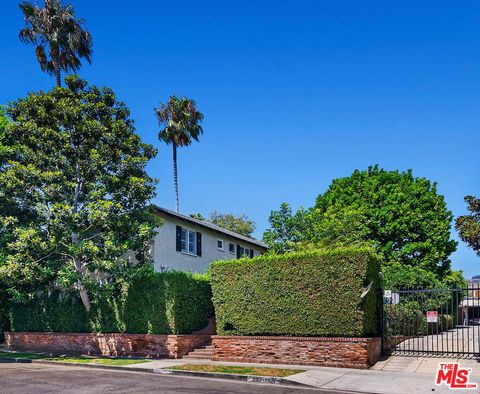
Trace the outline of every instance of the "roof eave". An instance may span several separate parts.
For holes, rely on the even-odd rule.
[[[203,227],[223,235],[226,235],[244,242],[254,245],[268,251],[268,246],[262,242],[252,238],[247,237],[229,230],[227,230],[213,224],[209,223],[187,216],[156,205],[152,206],[159,212],[186,222]]]

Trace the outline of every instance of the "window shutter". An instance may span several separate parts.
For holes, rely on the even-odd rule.
[[[181,234],[182,228],[180,226],[176,226],[176,251],[180,252],[181,250]]]
[[[201,257],[202,255],[202,234],[199,232],[197,232],[196,235],[196,252],[197,256]]]
[[[254,250],[252,249],[250,249],[250,258],[253,258],[254,256]]]
[[[241,246],[237,244],[236,252],[237,258],[237,259],[240,258],[241,258],[243,252],[243,248]]]

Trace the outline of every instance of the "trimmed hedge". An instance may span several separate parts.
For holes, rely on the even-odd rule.
[[[427,319],[425,314],[421,310],[413,309],[409,306],[399,304],[397,305],[385,305],[384,311],[386,319],[385,328],[387,336],[403,336],[410,337],[430,335],[447,331],[454,328],[454,317],[449,314],[438,314],[438,323],[427,323]]]
[[[217,324],[218,335],[283,335],[306,336],[340,336],[357,337],[378,335],[381,298],[379,287],[379,258],[370,248],[339,248],[331,250],[319,250],[299,252],[282,255],[267,255],[254,258],[215,262],[211,266],[210,273]],[[362,293],[371,282],[371,288],[362,299]]]
[[[207,276],[182,272],[169,272],[157,273],[150,269],[140,271],[127,282],[91,293],[92,310],[87,314],[76,292],[55,292],[36,297],[26,304],[17,304],[13,306],[11,323],[13,331],[61,332],[116,332],[162,334],[187,334],[205,327],[213,313],[211,288]]]

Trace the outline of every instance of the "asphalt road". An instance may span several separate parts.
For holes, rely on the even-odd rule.
[[[198,394],[203,393],[224,393],[301,394],[327,392],[293,387],[259,384],[213,379],[156,375],[144,373],[75,367],[31,364],[18,364],[0,363],[0,394],[7,394],[76,393],[74,394],[95,393],[192,393]]]

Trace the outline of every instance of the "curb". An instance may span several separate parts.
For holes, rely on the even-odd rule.
[[[0,358],[0,363],[20,363],[24,364],[29,363],[33,364],[82,367],[94,369],[114,370],[118,371],[142,373],[149,373],[157,375],[170,376],[182,376],[202,378],[221,379],[247,382],[252,383],[258,383],[309,388],[316,388],[313,386],[277,377],[267,377],[252,375],[245,375],[221,373],[176,370],[168,369],[155,369],[138,367],[132,368],[125,367],[94,364],[89,364],[55,361],[47,361],[39,359],[11,358]]]
[[[253,383],[276,384],[286,385],[300,387],[313,388],[313,386],[277,377],[268,377],[252,375],[248,375],[232,374],[216,372],[201,372],[197,371],[175,370],[165,368],[167,369],[154,369],[153,374],[184,376],[208,378],[226,379],[231,380],[249,382]]]

